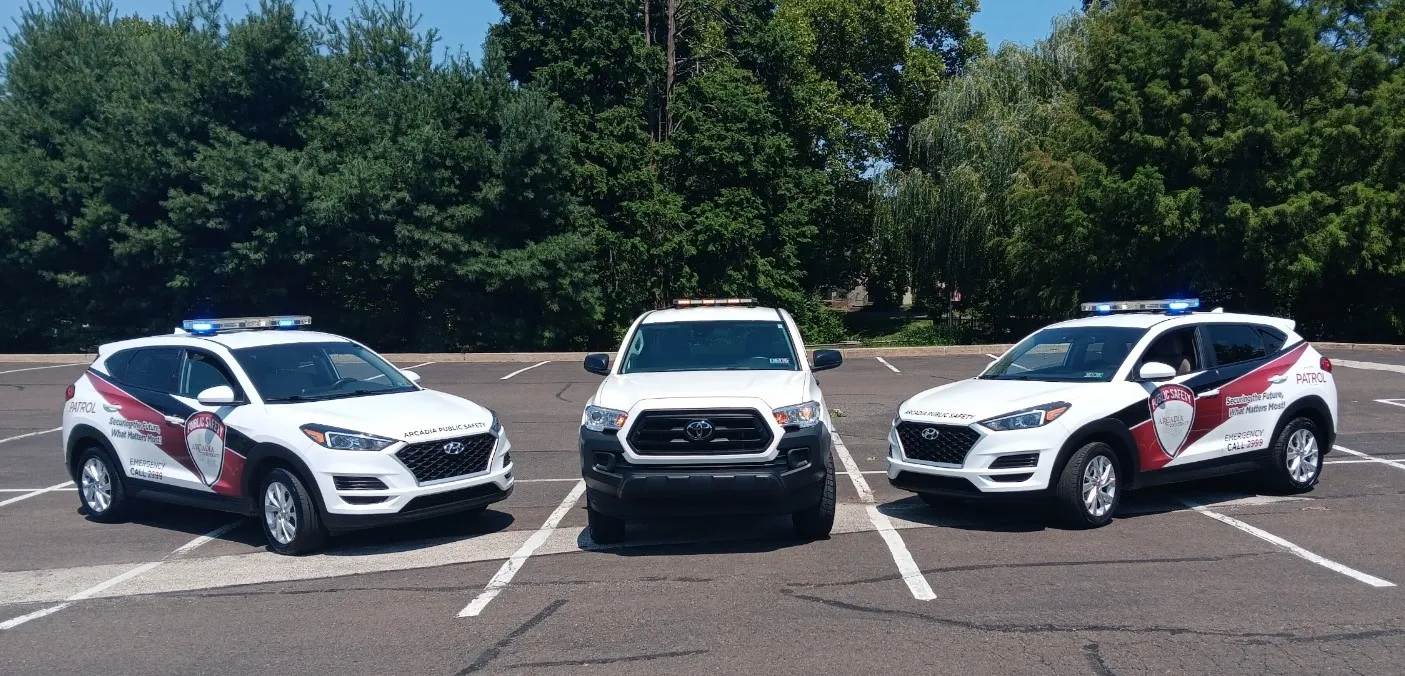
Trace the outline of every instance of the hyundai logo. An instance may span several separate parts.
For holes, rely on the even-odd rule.
[[[714,430],[713,425],[707,420],[693,420],[685,426],[685,434],[691,441],[705,441],[712,437]]]
[[[920,432],[920,436],[925,440],[930,441],[937,439],[940,433],[938,428],[934,427],[927,427]]]
[[[465,446],[462,442],[456,441],[451,441],[444,444],[443,449],[444,453],[448,455],[457,455],[461,453],[465,450]]]

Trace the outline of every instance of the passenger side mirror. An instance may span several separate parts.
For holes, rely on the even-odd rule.
[[[843,361],[842,355],[839,351],[823,349],[814,351],[812,358],[812,371],[821,371],[835,368],[841,365]]]
[[[609,357],[607,354],[590,354],[584,358],[584,369],[591,373],[604,376],[608,376],[610,372]]]
[[[221,406],[230,405],[236,403],[235,395],[231,387],[225,385],[221,385],[204,390],[198,394],[197,401],[204,406]]]
[[[1143,364],[1139,371],[1138,378],[1143,381],[1154,381],[1167,380],[1173,378],[1177,375],[1176,369],[1167,364],[1159,362],[1148,362]]]
[[[413,383],[417,384],[421,381],[421,377],[417,372],[402,369],[401,372],[402,375]]]

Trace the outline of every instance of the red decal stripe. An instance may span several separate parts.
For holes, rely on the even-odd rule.
[[[198,471],[186,448],[183,427],[172,426],[167,423],[163,414],[137,399],[115,385],[90,371],[87,376],[94,388],[108,404],[119,407],[118,415],[127,420],[149,423],[156,426],[159,431],[160,443],[156,444],[161,450],[182,466],[199,476]]]

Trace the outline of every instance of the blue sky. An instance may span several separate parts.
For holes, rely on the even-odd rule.
[[[1006,41],[1029,43],[1048,34],[1053,15],[1064,13],[1078,6],[1080,0],[981,0],[982,9],[974,18],[976,28],[985,33],[990,46],[995,47]],[[440,31],[443,46],[455,52],[460,44],[477,60],[488,26],[499,19],[497,4],[492,0],[412,0],[413,10],[422,15],[421,28],[435,27]],[[157,16],[167,14],[172,6],[172,0],[113,0],[117,11],[123,15]],[[28,0],[5,0],[1,24],[8,31],[14,28],[20,9]],[[225,0],[225,12],[232,15],[242,14],[249,7],[257,7],[257,0]],[[322,6],[330,5],[335,14],[345,14],[353,5],[353,0],[322,0]],[[296,0],[297,4],[310,10],[315,3],[311,0]]]

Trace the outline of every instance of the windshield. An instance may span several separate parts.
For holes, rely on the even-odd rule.
[[[620,373],[734,370],[777,370],[794,371],[799,369],[794,346],[782,321],[691,321],[643,324],[638,327],[629,342]]]
[[[320,342],[316,343],[291,343],[236,349],[232,353],[266,403],[280,403],[316,401],[397,392],[412,391],[418,389],[399,370],[371,351],[351,342]]]
[[[979,378],[985,379],[1057,381],[1110,381],[1137,342],[1146,332],[1145,328],[1084,326],[1078,327],[1044,329],[1027,338],[990,366]]]

